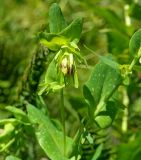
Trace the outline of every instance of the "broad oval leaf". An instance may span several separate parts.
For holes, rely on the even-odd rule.
[[[140,29],[136,31],[131,38],[129,44],[129,50],[132,55],[135,56],[137,55],[139,50],[141,46],[141,29]]]
[[[94,67],[94,68],[89,79],[85,84],[90,91],[93,96],[96,103],[97,104],[102,100],[107,101],[109,98],[113,93],[119,85],[120,84],[122,79],[121,78],[120,71],[118,67],[118,65],[113,67],[109,65],[105,64],[105,62],[101,61]],[[109,59],[109,61],[113,61],[111,60]]]
[[[45,152],[49,157],[52,160],[68,160],[68,158],[70,155],[74,146],[74,143],[72,139],[68,137],[66,137],[66,154],[64,157],[64,151],[63,136],[63,132],[59,131],[53,124],[49,118],[49,117],[44,115],[40,110],[33,106],[34,105],[28,104],[27,107],[28,116],[31,122],[34,126],[36,133],[37,138],[40,145]]]
[[[95,103],[95,105],[91,106],[91,110],[93,107],[93,118],[101,128],[104,128],[111,124],[115,116],[116,109],[112,107],[109,108],[109,101],[113,94],[121,83],[122,81],[121,74],[120,76],[120,71],[118,67],[118,65],[114,65],[114,67],[111,65],[106,64],[102,59],[94,68],[89,79],[85,84],[83,89],[84,93],[84,96],[89,103],[90,104],[92,105],[92,101],[93,101],[91,96],[86,96],[85,91],[86,93],[85,88],[89,89],[90,93],[92,93],[88,95],[92,95]],[[111,112],[114,112],[114,116],[112,116]],[[110,58],[109,61],[112,61]],[[112,65],[112,62],[111,63]]]

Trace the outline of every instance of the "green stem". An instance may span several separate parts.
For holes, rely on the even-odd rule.
[[[62,88],[60,92],[61,100],[61,107],[60,105],[61,109],[61,119],[63,127],[63,134],[64,148],[64,157],[66,154],[66,133],[65,120],[65,113],[64,100],[64,92]]]
[[[137,62],[139,58],[137,57],[135,57],[131,63],[129,67],[129,71],[133,71],[132,70],[134,66]]]
[[[130,10],[129,12],[130,8],[129,4],[125,4],[124,7],[124,13],[125,21],[125,25],[129,27],[130,25],[131,27],[131,19],[129,14]]]
[[[132,70],[134,66],[141,57],[141,46],[138,51],[138,55],[134,58],[129,67],[129,71],[133,71]]]
[[[128,128],[128,110],[129,100],[126,88],[123,88],[123,104],[127,107],[124,109],[122,121],[122,127],[121,125],[122,129],[122,132],[125,133],[127,132]]]

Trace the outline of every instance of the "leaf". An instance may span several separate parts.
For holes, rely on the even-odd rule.
[[[112,124],[113,121],[116,115],[118,108],[116,104],[116,102],[110,101],[108,101],[107,104],[105,102],[104,106],[102,106],[100,111],[96,117],[95,116],[95,121],[101,128],[105,128]]]
[[[100,60],[107,65],[112,68],[116,70],[119,66],[119,64],[111,59],[111,56],[110,55],[106,57],[104,56],[99,56]]]
[[[39,37],[40,40],[39,40],[41,44],[45,45],[49,49],[53,51],[58,51],[61,47],[62,46],[68,44],[68,40],[62,36],[58,35],[51,34],[45,33],[39,33],[38,37]]]
[[[122,81],[121,74],[120,76],[120,71],[118,67],[118,65],[113,67],[110,65],[105,64],[103,61],[100,61],[94,68],[89,79],[85,84],[83,88],[84,96],[88,102],[90,105],[91,103],[91,109],[90,113],[93,110],[93,114],[92,112],[93,118],[101,128],[104,128],[111,124],[115,116],[116,108],[114,107],[113,109],[111,104],[109,101],[113,94],[121,83]],[[85,93],[86,87],[88,95]],[[114,112],[114,116],[109,112]],[[95,105],[92,106],[94,100],[95,104]],[[111,106],[110,108],[108,107]],[[89,93],[88,91],[89,89]]]
[[[53,59],[49,65],[45,76],[45,83],[49,83],[57,80],[57,70],[56,65],[54,59]]]
[[[15,125],[19,122],[14,118],[6,118],[8,119],[4,119],[0,120],[0,126],[4,125],[5,124],[10,123]]]
[[[68,158],[72,151],[73,147],[74,144],[72,139],[68,137],[66,137],[66,156],[64,156],[63,136],[63,132],[57,130],[51,121],[48,116],[46,116],[39,110],[30,104],[27,107],[28,116],[31,122],[34,126],[36,133],[36,135],[40,145],[47,155],[53,160],[68,160]]]
[[[0,144],[4,143],[8,143],[12,138],[13,137],[15,128],[13,124],[9,123],[8,123],[4,125],[4,129],[2,133],[0,135]],[[4,147],[3,145],[2,147]]]
[[[140,29],[136,31],[131,38],[129,44],[129,50],[132,55],[135,56],[137,55],[139,50],[141,46],[141,29]]]
[[[64,87],[64,84],[60,84],[59,79],[58,81],[57,69],[54,58],[49,65],[45,76],[45,82],[46,83],[42,84],[42,87],[39,93],[40,95],[45,91],[47,91],[47,93],[51,91],[54,92],[58,90],[59,90]]]
[[[64,18],[60,8],[58,4],[56,3],[55,3],[50,7],[49,14],[49,23],[50,33],[58,33],[67,26],[67,25]]]
[[[89,79],[85,84],[88,88],[93,96],[96,103],[97,104],[102,100],[107,101],[109,98],[113,93],[117,87],[121,82],[121,78],[120,71],[118,67],[118,65],[116,69],[111,67],[111,66],[106,64],[101,61],[101,62],[96,65],[93,70]]]
[[[83,90],[83,94],[85,98],[86,103],[87,103],[90,108],[93,107],[91,108],[95,107],[95,104],[94,99],[89,89],[86,85],[84,85]]]
[[[17,157],[10,155],[11,156],[7,156],[5,160],[22,160]]]
[[[68,39],[70,40],[68,41],[72,41],[77,40],[76,42],[78,42],[80,38],[82,30],[82,18],[78,18],[74,20],[73,19],[72,23],[59,33],[59,35],[63,36]]]
[[[25,112],[20,109],[13,106],[9,106],[5,107],[5,109],[12,113],[15,117],[17,119],[23,122],[29,122],[29,121],[26,114],[25,113]]]
[[[97,147],[95,152],[94,155],[91,160],[97,160],[99,157],[102,151],[103,147],[103,143],[101,144]]]

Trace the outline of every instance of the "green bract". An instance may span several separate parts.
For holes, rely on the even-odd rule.
[[[67,26],[64,18],[60,8],[55,2],[51,7],[49,11],[49,25],[50,33],[44,32],[39,32],[38,36],[40,43],[47,47],[49,50],[56,53],[55,57],[49,65],[45,76],[45,83],[40,86],[42,86],[40,91],[39,94],[42,94],[45,90],[47,93],[51,91],[55,91],[71,83],[74,83],[75,88],[78,88],[78,80],[76,66],[76,61],[80,62],[84,61],[79,51],[77,44],[79,41],[82,30],[82,19],[78,18],[73,21]]]

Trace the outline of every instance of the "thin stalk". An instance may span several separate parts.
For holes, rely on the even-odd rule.
[[[129,67],[129,71],[133,71],[132,70],[134,66],[137,62],[137,60],[138,62],[141,57],[141,46],[138,51],[138,55],[134,58]]]
[[[132,70],[134,66],[137,62],[139,59],[138,57],[135,57],[131,63],[129,67],[129,71],[133,71]]]
[[[60,105],[61,113],[61,120],[63,127],[63,136],[64,150],[64,157],[66,154],[66,132],[65,119],[65,113],[64,100],[64,92],[62,88],[60,92],[61,102],[61,107]]]
[[[123,104],[127,107],[124,109],[122,121],[122,125],[121,128],[122,126],[122,131],[123,133],[127,132],[128,128],[128,112],[129,98],[127,92],[127,91],[124,87],[123,90]]]
[[[124,12],[125,22],[126,26],[131,26],[131,19],[129,15],[129,12],[130,8],[129,4],[125,4],[124,7]]]

